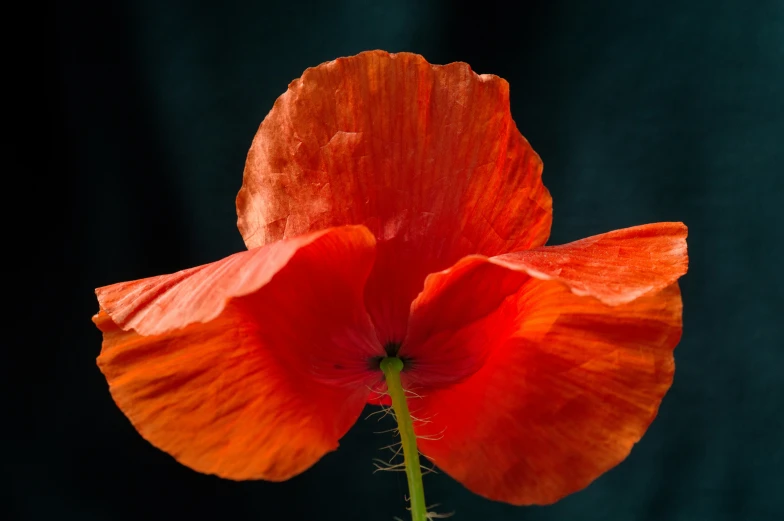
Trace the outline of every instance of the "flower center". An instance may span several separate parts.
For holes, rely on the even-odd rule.
[[[403,356],[404,357],[398,357],[398,353],[403,343],[391,341],[385,344],[384,348],[386,355],[384,356],[378,356],[372,357],[369,361],[370,369],[377,371],[381,371],[381,361],[386,358],[399,358],[403,364],[402,370],[404,370],[411,367],[411,358]]]
[[[401,346],[401,342],[388,342],[384,345],[384,349],[387,357],[397,357],[397,353],[399,352]]]

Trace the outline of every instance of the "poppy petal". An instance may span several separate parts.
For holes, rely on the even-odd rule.
[[[399,355],[416,360],[417,369],[404,378],[411,385],[417,385],[416,380],[442,386],[460,381],[477,371],[494,345],[487,336],[499,337],[499,320],[514,328],[514,318],[501,317],[504,300],[517,292],[521,285],[531,279],[550,280],[563,284],[576,295],[594,297],[605,304],[614,305],[629,302],[641,296],[662,290],[673,283],[686,272],[688,264],[686,240],[687,228],[683,223],[654,223],[609,232],[560,246],[546,247],[492,257],[466,256],[449,269],[429,275],[422,292],[412,304],[409,330]]]
[[[531,250],[506,254],[495,257],[494,262],[507,265],[513,269],[522,269],[536,278],[557,280],[566,284],[577,295],[590,295],[607,304],[614,305],[629,302],[640,296],[661,290],[671,284],[687,272],[688,264],[686,241],[688,228],[681,222],[662,222],[632,227],[594,236],[564,245],[538,248]]]
[[[305,470],[327,452],[336,448],[339,439],[357,419],[368,396],[367,386],[356,383],[379,378],[363,361],[383,354],[363,305],[363,286],[374,259],[374,238],[361,226],[328,230],[234,255],[216,263],[165,276],[98,289],[101,310],[94,320],[105,336],[98,362],[115,401],[143,437],[194,470],[232,479],[284,480]]]
[[[516,504],[548,504],[582,488],[624,459],[647,429],[672,381],[674,366],[672,351],[680,339],[682,307],[676,279],[686,270],[685,226],[665,223],[613,232],[560,247],[562,259],[549,251],[492,258],[467,257],[445,272],[432,275],[412,308],[411,328],[400,353],[411,360],[406,378],[419,397],[411,400],[412,413],[426,421],[417,425],[421,452],[469,489],[488,498]],[[600,274],[611,284],[621,281],[627,286],[602,287]]]
[[[491,255],[542,246],[549,235],[552,213],[550,195],[541,182],[542,163],[511,119],[508,82],[496,76],[475,74],[465,62],[435,67],[416,54],[372,51],[309,68],[277,101],[259,129],[247,158],[242,189],[237,197],[238,225],[249,248],[327,227],[348,224],[364,224],[378,239],[377,260],[366,286],[366,304],[383,344],[399,344],[405,336],[410,303],[420,292],[427,274],[445,269],[467,254]]]
[[[417,427],[422,452],[441,468],[472,491],[489,498],[515,504],[549,504],[584,487],[625,458],[655,417],[661,400],[671,384],[674,370],[672,351],[681,334],[681,303],[677,283],[660,292],[612,308],[591,297],[579,297],[557,282],[531,279],[505,306],[505,316],[520,315],[516,330],[498,343],[476,375],[451,387],[419,393],[424,397],[412,403],[416,416],[430,421]]]

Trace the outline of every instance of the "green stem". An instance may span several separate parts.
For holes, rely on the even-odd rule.
[[[412,521],[427,521],[427,513],[418,450],[411,417],[408,407],[404,390],[401,383],[400,373],[404,366],[403,362],[398,357],[388,357],[381,360],[380,367],[384,373],[393,408],[397,421],[402,444],[405,467],[409,490]]]

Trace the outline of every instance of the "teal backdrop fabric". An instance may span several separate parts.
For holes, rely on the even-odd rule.
[[[551,245],[641,223],[679,219],[689,226],[690,271],[681,284],[685,306],[683,339],[676,351],[676,380],[649,432],[624,462],[587,488],[552,506],[523,508],[482,500],[442,473],[425,477],[427,497],[459,521],[784,521],[784,293],[782,271],[784,264],[784,3],[780,0],[738,1],[451,1],[187,2],[132,1],[54,4],[53,150],[66,208],[61,220],[63,273],[57,275],[44,309],[53,321],[40,335],[40,373],[20,422],[22,438],[8,456],[11,518],[15,520],[149,521],[386,520],[405,517],[405,477],[397,473],[372,473],[379,448],[392,442],[385,421],[360,420],[335,451],[302,475],[284,483],[233,482],[195,473],[145,442],[114,405],[95,363],[101,340],[89,317],[97,311],[93,287],[174,271],[215,260],[245,248],[236,227],[235,198],[251,138],[278,95],[309,66],[368,49],[418,52],[432,63],[467,61],[479,73],[493,73],[510,81],[513,117],[544,161],[544,181],[555,199]]]

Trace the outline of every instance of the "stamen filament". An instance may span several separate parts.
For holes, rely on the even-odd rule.
[[[428,521],[418,450],[411,417],[408,407],[405,394],[400,377],[400,373],[404,366],[403,362],[397,357],[385,357],[380,364],[380,368],[384,373],[394,412],[397,420],[403,451],[405,467],[409,490],[412,521]]]

